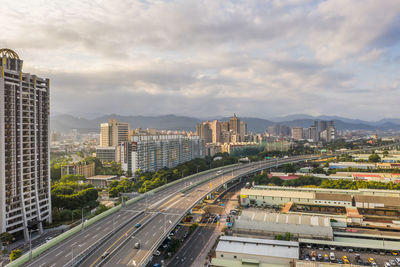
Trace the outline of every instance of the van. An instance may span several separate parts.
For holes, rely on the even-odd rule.
[[[329,259],[332,261],[336,260],[335,255],[333,252],[330,252]]]

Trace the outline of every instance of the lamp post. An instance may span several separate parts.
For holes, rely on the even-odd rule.
[[[37,232],[39,230],[34,230],[30,229],[29,232],[30,233],[29,238],[29,260],[32,260],[32,241],[31,243],[32,239],[32,234],[33,232]]]

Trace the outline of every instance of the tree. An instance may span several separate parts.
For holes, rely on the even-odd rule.
[[[11,253],[9,257],[10,261],[13,261],[17,259],[22,256],[22,251],[20,249],[16,249],[16,250],[11,251]]]
[[[374,163],[379,162],[381,161],[381,159],[378,154],[374,153],[370,155],[368,159],[369,162],[376,162]]]
[[[14,238],[13,235],[12,235],[7,232],[4,232],[0,234],[0,241],[4,244],[8,244],[13,241]]]
[[[296,168],[292,165],[294,164],[286,164],[284,165],[283,166],[283,171],[286,173],[292,173],[296,172]]]

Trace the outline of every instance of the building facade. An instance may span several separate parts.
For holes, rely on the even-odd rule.
[[[23,232],[25,239],[28,240],[30,228],[37,228],[42,232],[42,222],[47,221],[51,222],[50,172],[49,147],[49,92],[50,84],[49,79],[44,79],[31,74],[22,72],[23,62],[14,51],[7,49],[0,49],[0,162],[0,232],[18,233]]]
[[[131,142],[123,142],[120,147],[121,155],[121,165],[123,170],[134,175],[136,171],[140,170],[145,172],[148,171],[154,172],[165,167],[172,168],[180,164],[193,159],[204,157],[204,148],[203,141],[197,136],[188,137],[180,135],[140,135],[136,136],[131,136]]]
[[[95,164],[94,162],[90,163],[82,162],[77,162],[75,163],[61,166],[61,178],[65,175],[81,175],[85,177],[86,178],[91,177],[95,175]]]

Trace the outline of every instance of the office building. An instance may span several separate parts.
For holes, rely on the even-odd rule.
[[[292,130],[292,138],[296,140],[302,140],[303,138],[303,128],[301,127],[293,127]]]
[[[102,123],[101,125],[100,140],[100,147],[118,146],[123,142],[124,142],[129,140],[129,136],[130,128],[129,124],[124,122],[120,122],[114,119],[110,119],[107,123]]]
[[[29,237],[29,229],[36,228],[42,233],[42,224],[46,221],[51,222],[51,213],[49,149],[49,79],[44,79],[32,74],[22,72],[23,62],[14,51],[7,49],[0,49],[0,155],[0,232],[7,232],[12,234],[23,233],[27,241]]]
[[[118,147],[109,146],[107,147],[96,147],[96,158],[103,162],[116,162],[119,157],[117,154],[120,151],[116,148]]]

